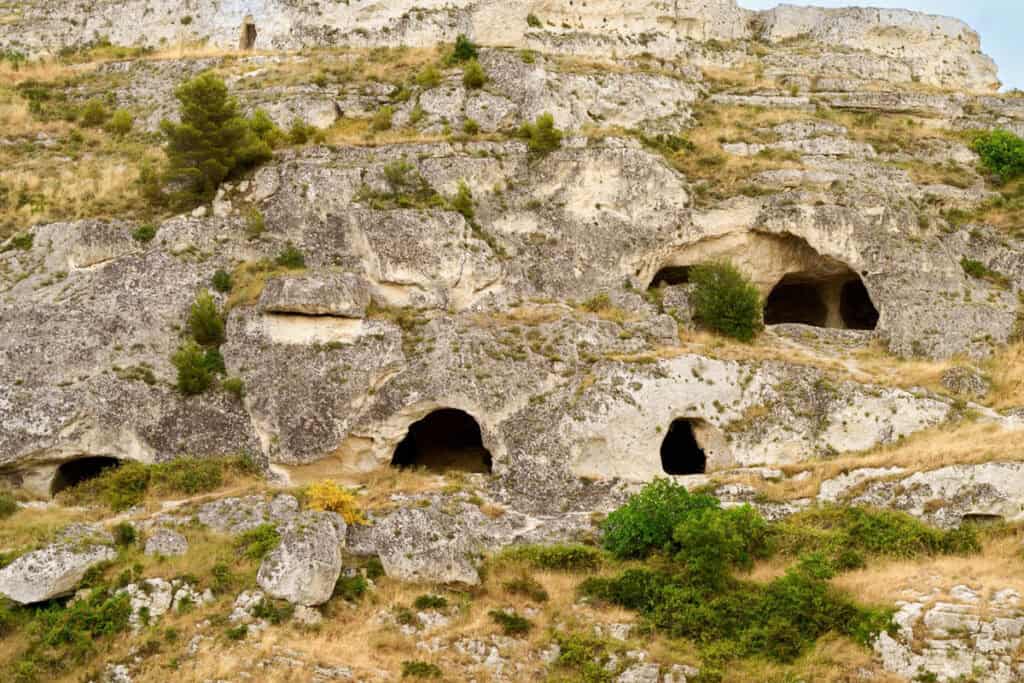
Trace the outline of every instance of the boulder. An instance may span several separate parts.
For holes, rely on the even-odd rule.
[[[280,544],[262,561],[257,577],[257,583],[269,595],[298,605],[311,606],[322,604],[330,598],[342,569],[341,550],[344,545],[346,526],[344,522],[335,512],[307,512],[298,516],[283,528]]]
[[[108,546],[99,544],[81,545],[73,543],[60,542],[21,556],[0,571],[0,593],[19,604],[33,604],[72,594],[89,569],[103,562],[113,560],[116,556],[114,549]]]
[[[451,515],[435,507],[402,509],[378,522],[373,529],[374,542],[381,562],[388,576],[399,580],[429,583],[460,583],[475,585],[481,581],[472,559],[482,549],[474,528],[467,528],[468,517],[464,515]]]

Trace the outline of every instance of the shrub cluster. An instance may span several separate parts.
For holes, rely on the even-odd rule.
[[[269,553],[277,547],[280,541],[280,534],[272,523],[264,523],[239,535],[235,542],[236,547],[243,557],[256,561],[261,561]]]
[[[692,299],[695,318],[711,330],[745,342],[753,340],[761,326],[761,314],[762,306],[759,292],[752,282],[729,262],[718,262],[697,265],[690,268],[690,279],[694,284]]]
[[[336,582],[332,597],[338,597],[347,601],[355,603],[359,602],[368,589],[369,584],[366,578],[359,574],[352,576],[340,575]]]
[[[602,561],[602,554],[598,548],[577,544],[560,544],[551,546],[531,545],[510,547],[499,555],[499,561],[522,562],[540,570],[547,570],[577,572],[593,571],[601,567]]]
[[[323,480],[312,484],[305,490],[305,496],[309,507],[316,510],[336,512],[350,525],[355,524],[367,525],[367,520],[359,508],[354,494],[332,480]]]
[[[171,361],[177,371],[177,386],[180,392],[186,395],[197,395],[207,390],[218,375],[224,375],[226,371],[223,357],[219,349],[225,340],[225,322],[212,295],[206,290],[201,290],[191,307],[187,323],[190,338],[183,343],[171,357]]]
[[[501,610],[491,610],[489,614],[494,622],[501,627],[504,635],[509,636],[523,635],[527,633],[532,629],[533,625],[529,620],[522,616],[511,611]]]
[[[1024,175],[1024,139],[1007,130],[997,129],[976,135],[971,148],[979,155],[982,165],[1002,182],[1009,181]]]
[[[535,156],[543,156],[559,148],[564,134],[554,126],[554,117],[549,113],[545,113],[538,116],[533,123],[524,122],[516,134],[527,141],[529,152]]]

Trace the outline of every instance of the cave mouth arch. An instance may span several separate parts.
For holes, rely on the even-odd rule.
[[[407,434],[395,449],[391,463],[394,467],[422,467],[435,472],[458,471],[484,473],[490,473],[492,469],[492,460],[490,452],[483,445],[481,429],[478,422],[469,414],[461,410],[450,408],[443,408],[434,411],[410,426]]]
[[[841,274],[823,276],[806,273],[786,274],[772,289],[764,303],[764,324],[771,325],[792,323],[817,327],[860,330],[875,330],[880,316],[862,280],[852,270]]]
[[[705,473],[707,466],[707,456],[704,449],[698,441],[694,429],[696,420],[680,418],[672,422],[662,443],[660,452],[663,471],[669,475],[689,475]]]
[[[690,281],[690,266],[684,265],[679,266],[666,266],[657,271],[650,283],[647,289],[657,289],[668,286],[674,286],[688,284]]]
[[[120,466],[121,462],[118,458],[106,456],[89,456],[75,459],[61,464],[57,469],[52,481],[50,490],[52,496],[62,491],[99,476],[107,469]]]

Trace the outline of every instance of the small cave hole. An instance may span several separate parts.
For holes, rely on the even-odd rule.
[[[688,284],[690,275],[690,266],[666,266],[657,272],[651,282],[649,289],[670,286]]]
[[[699,444],[695,435],[693,421],[685,419],[676,419],[671,424],[661,447],[661,458],[663,471],[670,475],[683,475],[702,474],[706,471],[707,458],[704,450]]]
[[[80,458],[60,464],[51,483],[51,495],[55,495],[61,491],[72,487],[85,481],[95,478],[110,468],[119,466],[120,462],[117,458],[102,456],[93,456]]]
[[[866,287],[860,279],[847,281],[843,286],[840,295],[840,314],[846,327],[855,330],[874,330],[878,324],[879,313],[871,300]]]
[[[825,327],[828,319],[828,310],[818,286],[811,282],[788,281],[784,277],[773,289],[766,300],[764,308],[764,321],[766,325],[789,323],[796,323],[820,327]]]
[[[245,18],[242,24],[239,43],[239,48],[243,50],[250,50],[254,49],[258,33],[254,19],[250,15]]]
[[[466,412],[455,409],[439,409],[411,425],[406,436],[399,444],[394,453],[391,465],[398,467],[424,467],[429,470],[443,472],[452,470],[487,473],[491,472],[491,453],[483,446],[481,429],[476,420]]]

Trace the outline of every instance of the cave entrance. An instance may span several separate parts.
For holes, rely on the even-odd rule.
[[[685,475],[702,474],[706,471],[707,463],[707,457],[705,452],[698,442],[694,429],[694,421],[687,419],[676,419],[671,424],[661,446],[661,459],[663,471],[670,475]]]
[[[254,49],[258,33],[254,18],[249,14],[243,21],[240,33],[239,48],[242,50],[250,50]]]
[[[862,280],[851,272],[836,276],[817,277],[806,274],[787,274],[776,284],[764,302],[764,321],[766,325],[793,323],[818,327],[863,330],[875,330],[879,315]]]
[[[452,470],[487,473],[491,472],[491,454],[483,445],[481,428],[472,416],[461,410],[447,408],[437,410],[411,425],[405,438],[400,442],[393,455],[392,465],[399,467],[422,466],[429,470],[443,472]]]
[[[61,491],[98,476],[104,471],[110,468],[119,466],[120,462],[117,458],[102,456],[92,456],[77,459],[63,463],[58,467],[51,484],[51,495],[55,495]]]
[[[666,266],[658,271],[652,280],[648,289],[655,289],[667,286],[672,286],[689,284],[690,266]]]

